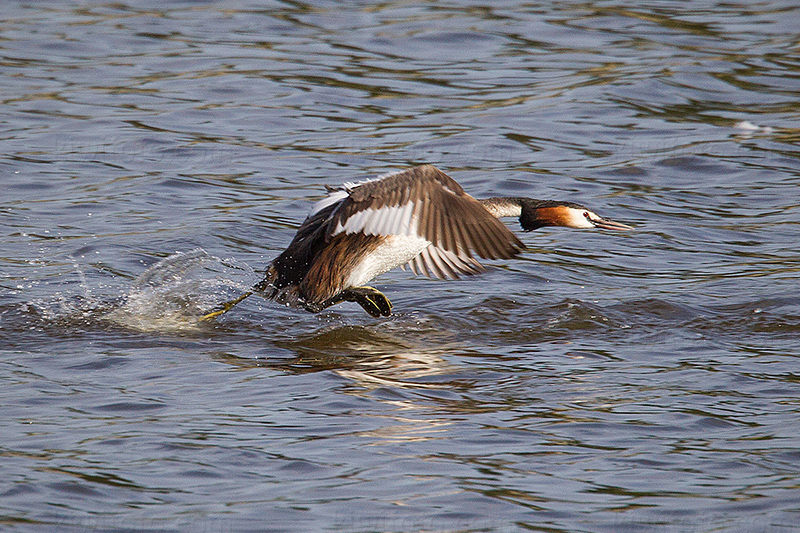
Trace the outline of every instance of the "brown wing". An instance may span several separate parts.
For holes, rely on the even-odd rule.
[[[491,214],[475,199],[466,193],[451,177],[430,165],[423,165],[348,187],[349,195],[334,212],[328,227],[329,237],[342,233],[362,232],[368,235],[405,235],[422,237],[431,242],[430,247],[409,263],[415,273],[421,272],[433,277],[457,277],[458,273],[470,274],[484,270],[473,257],[472,252],[485,259],[510,258],[518,254],[524,246],[506,226]]]

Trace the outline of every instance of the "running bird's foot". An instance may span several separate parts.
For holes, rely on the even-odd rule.
[[[386,296],[378,290],[367,286],[347,289],[341,293],[342,300],[347,301],[356,302],[369,314],[374,317],[387,316],[391,315],[392,304]]]
[[[202,321],[206,321],[221,315],[228,311],[246,298],[253,294],[253,291],[249,291],[235,299],[221,304],[220,309],[202,316],[197,320]]]

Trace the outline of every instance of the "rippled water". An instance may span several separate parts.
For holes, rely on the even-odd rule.
[[[800,171],[800,11],[794,2],[514,3],[426,3],[62,2],[0,5],[2,133],[0,216],[0,423],[0,525],[14,531],[790,531],[800,511],[800,312],[798,227]],[[492,263],[486,275],[444,283],[393,271],[374,281],[394,302],[395,316],[376,321],[350,303],[313,316],[252,298],[215,323],[197,325],[193,314],[244,289],[287,243],[323,187],[421,163],[436,164],[476,196],[519,195],[580,201],[602,215],[637,226],[626,234],[548,230],[521,235],[530,250],[518,260]]]

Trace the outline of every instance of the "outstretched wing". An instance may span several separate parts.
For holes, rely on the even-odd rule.
[[[319,212],[338,202],[327,225],[328,239],[342,233],[351,234],[360,232],[366,235],[383,236],[397,235],[423,239],[430,244],[408,262],[413,272],[439,278],[457,278],[459,273],[472,274],[484,270],[472,254],[488,259],[510,258],[518,254],[525,246],[505,225],[492,215],[475,199],[466,193],[451,177],[430,165],[423,165],[356,184],[347,184],[320,202],[314,212]]]

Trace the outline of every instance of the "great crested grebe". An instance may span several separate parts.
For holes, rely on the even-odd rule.
[[[264,279],[240,297],[221,305],[220,309],[200,318],[206,320],[220,315],[254,293],[287,305],[316,313],[343,301],[357,302],[367,313],[375,317],[391,315],[392,304],[383,293],[365,284],[378,275],[398,266],[408,265],[414,273],[440,279],[457,278],[459,274],[474,274],[484,271],[484,267],[473,257],[472,252],[485,259],[509,259],[520,253],[525,245],[497,218],[518,217],[523,230],[529,231],[546,226],[561,226],[582,229],[630,230],[630,226],[601,218],[593,212],[575,203],[516,197],[503,197],[478,200],[470,196],[448,175],[431,165],[423,165],[357,183],[346,183],[340,188],[328,188],[328,196],[316,204],[285,251],[271,262]]]

